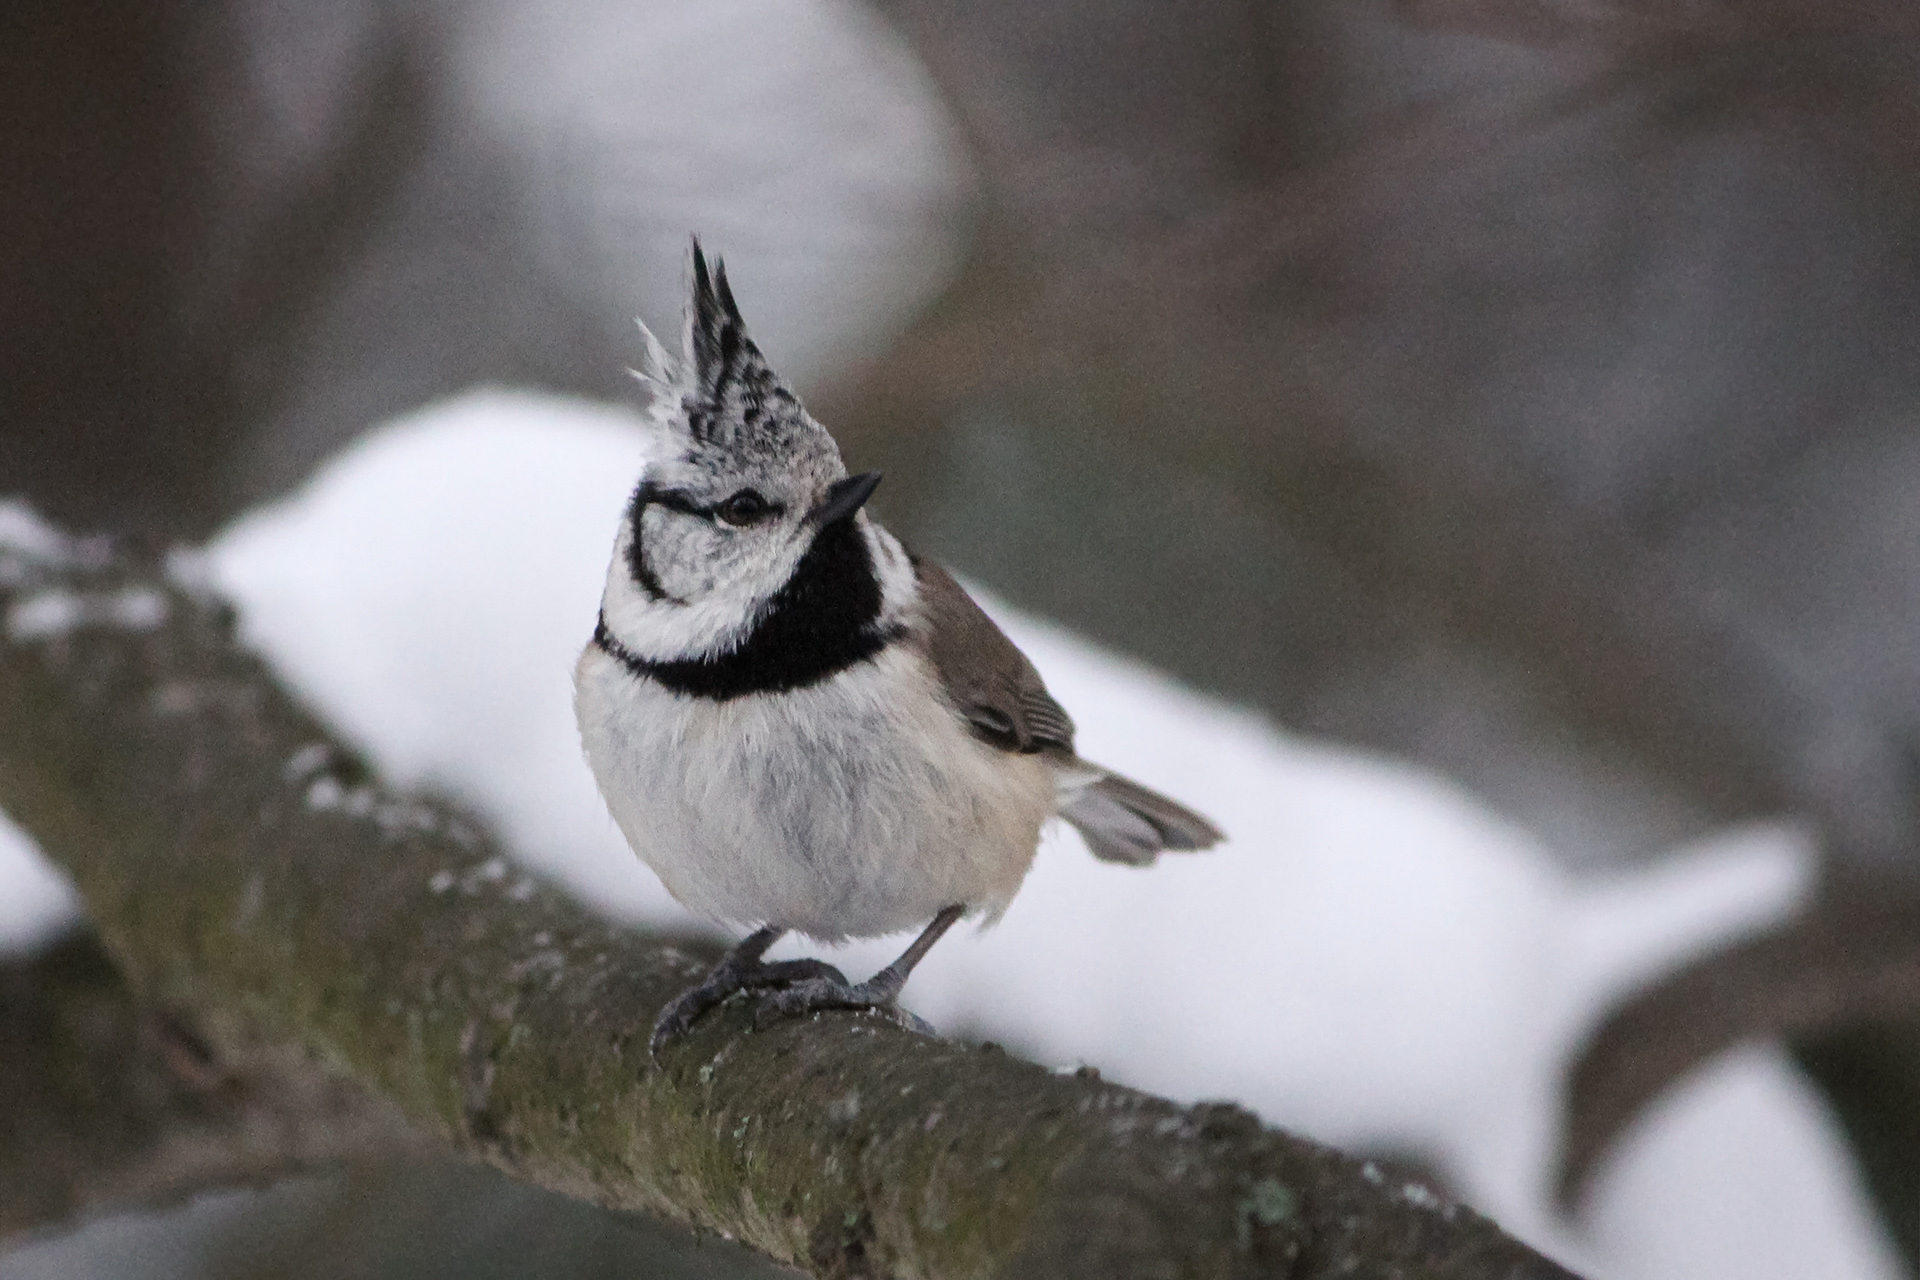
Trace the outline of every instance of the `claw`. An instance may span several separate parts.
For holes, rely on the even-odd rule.
[[[698,982],[668,1003],[657,1019],[648,1041],[649,1055],[656,1058],[662,1049],[688,1032],[700,1018],[739,991],[777,991],[790,985],[813,982],[847,984],[844,975],[835,967],[819,960],[803,959],[767,963],[756,960],[742,962],[730,955]]]
[[[761,1030],[782,1019],[826,1009],[843,1009],[865,1012],[908,1030],[927,1035],[937,1034],[929,1023],[899,1006],[897,985],[851,984],[838,975],[804,980],[767,992],[759,1001],[754,1014],[754,1029]]]
[[[767,963],[760,958],[786,930],[778,925],[765,925],[733,946],[701,981],[672,1000],[659,1015],[649,1039],[649,1054],[653,1057],[715,1007],[739,991],[766,991],[755,1011],[754,1026],[759,1030],[777,1019],[824,1009],[850,1009],[869,1013],[906,1029],[927,1035],[936,1034],[930,1024],[897,1006],[898,997],[911,972],[930,947],[965,913],[963,904],[944,907],[899,958],[864,983],[851,985],[838,969],[819,960],[805,959]]]

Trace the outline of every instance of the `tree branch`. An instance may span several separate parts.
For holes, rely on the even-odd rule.
[[[32,553],[0,538],[0,803],[77,881],[105,943],[144,1002],[188,1017],[214,1073],[270,1044],[315,1057],[430,1133],[527,1181],[610,1206],[651,1210],[732,1236],[821,1276],[1228,1276],[1563,1277],[1569,1274],[1428,1189],[1271,1128],[1234,1105],[1180,1106],[1088,1077],[1059,1076],[994,1051],[911,1035],[847,1013],[751,1032],[743,1009],[724,1008],[656,1067],[646,1058],[645,1033],[656,1011],[704,967],[696,949],[611,926],[512,869],[482,833],[441,809],[382,790],[232,641],[225,609],[166,580],[44,539]]]
[[[0,1162],[0,1238],[80,1215],[171,1201],[200,1190],[272,1179],[329,1162],[424,1154],[435,1146],[380,1099],[323,1069],[307,1055],[286,1045],[229,1046],[219,1061],[183,1017],[142,1006],[93,936],[74,933],[31,956],[0,963]]]
[[[1920,902],[1905,884],[1877,884],[1842,876],[1810,911],[1794,921],[1700,957],[1621,1002],[1589,1038],[1569,1072],[1560,1188],[1563,1201],[1577,1201],[1615,1141],[1658,1094],[1713,1056],[1744,1040],[1793,1040],[1804,1063],[1821,1074],[1841,1071],[1845,1043],[1891,1049],[1920,1011]],[[1885,1207],[1903,1223],[1916,1223],[1915,1175],[1896,1172],[1920,1131],[1911,1090],[1891,1081],[1856,1081],[1833,1097],[1870,1172],[1898,1180],[1904,1194],[1886,1199]],[[1892,1062],[1912,1061],[1913,1050],[1893,1051]],[[1903,1243],[1920,1236],[1903,1228]]]

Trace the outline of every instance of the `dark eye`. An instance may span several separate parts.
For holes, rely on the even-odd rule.
[[[764,519],[773,511],[773,507],[762,495],[751,489],[743,489],[730,496],[716,510],[721,519],[732,525],[743,526],[754,524]]]

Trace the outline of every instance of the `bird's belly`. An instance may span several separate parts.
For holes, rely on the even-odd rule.
[[[1039,757],[1007,754],[973,738],[943,701],[918,655],[896,645],[874,659],[805,689],[720,702],[670,693],[589,648],[579,667],[576,704],[588,756],[613,815],[634,849],[685,906],[710,918],[784,926],[826,940],[880,935],[922,925],[943,907],[956,903],[998,914],[1013,897],[1031,862],[1041,825],[1056,806],[1052,769]]]

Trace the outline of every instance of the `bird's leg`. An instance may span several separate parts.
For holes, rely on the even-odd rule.
[[[806,959],[766,963],[761,957],[787,930],[771,925],[760,928],[731,947],[701,981],[681,993],[664,1008],[656,1021],[649,1039],[649,1055],[656,1055],[666,1045],[689,1030],[703,1015],[738,991],[768,990],[807,981],[847,983],[840,970],[819,960]]]
[[[898,1007],[897,1000],[911,972],[929,950],[962,916],[965,907],[956,904],[942,910],[900,957],[863,983],[849,984],[842,975],[812,977],[786,985],[762,998],[755,1016],[756,1027],[778,1018],[824,1009],[848,1009],[872,1011],[902,1026],[931,1035],[933,1029],[924,1021]]]

